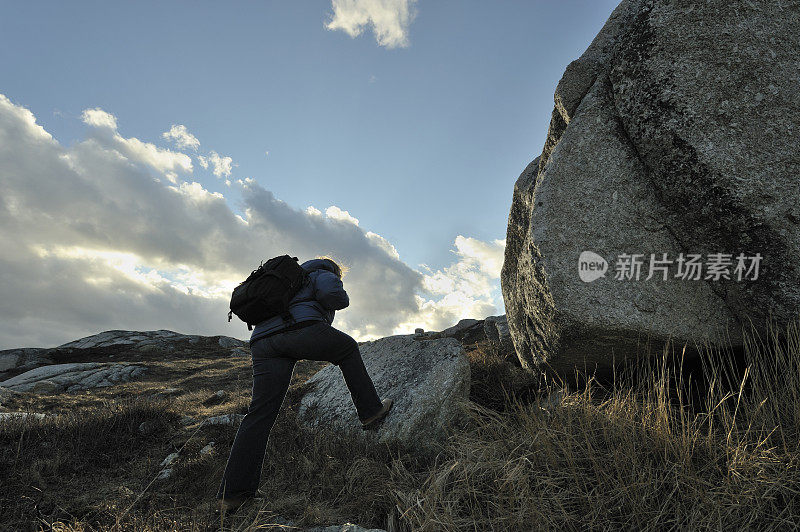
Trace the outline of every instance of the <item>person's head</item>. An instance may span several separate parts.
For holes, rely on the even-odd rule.
[[[345,275],[348,270],[348,268],[339,264],[333,259],[327,256],[319,256],[315,258],[325,261],[331,265],[335,274],[341,279]]]

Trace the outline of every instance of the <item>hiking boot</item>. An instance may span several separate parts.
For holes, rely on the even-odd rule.
[[[235,498],[228,498],[218,499],[216,502],[216,513],[225,514],[225,515],[230,514],[234,512],[240,508],[249,498],[247,497],[239,497]]]
[[[384,399],[382,402],[382,406],[381,410],[373,416],[362,422],[362,426],[363,430],[370,430],[378,426],[379,422],[383,420],[389,412],[393,404],[393,399]]]
[[[264,498],[264,494],[259,490],[254,495],[248,496],[243,496],[217,499],[215,511],[226,515],[233,513],[238,510],[241,506],[250,501],[263,502]]]

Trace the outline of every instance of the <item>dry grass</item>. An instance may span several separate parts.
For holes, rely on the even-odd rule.
[[[224,522],[210,512],[210,504],[235,431],[231,427],[182,428],[176,419],[192,408],[214,413],[244,409],[246,402],[241,394],[211,408],[198,406],[214,386],[175,400],[128,400],[91,405],[52,419],[6,424],[0,431],[0,493],[2,524],[10,529],[113,530],[233,530],[270,529],[280,515],[302,525],[350,522],[393,530],[433,530],[740,529],[779,530],[800,527],[800,334],[797,324],[766,339],[750,338],[740,365],[722,353],[704,352],[705,381],[666,363],[643,369],[636,375],[620,375],[612,385],[593,382],[573,393],[538,388],[540,382],[484,345],[469,346],[473,383],[468,419],[436,457],[424,459],[398,447],[369,448],[355,445],[327,431],[308,432],[298,428],[294,408],[303,391],[302,377],[296,381],[271,436],[262,478],[266,503],[250,505]],[[170,481],[149,484],[165,454],[180,448],[183,458]],[[136,430],[147,419],[162,428],[147,438]],[[212,439],[218,444],[213,454],[201,456],[199,450]]]
[[[470,429],[454,436],[450,449],[454,455],[429,474],[419,488],[397,494],[405,523],[413,530],[541,530],[634,529],[638,530],[729,529],[786,530],[800,527],[800,337],[796,323],[783,336],[773,333],[769,339],[751,338],[746,346],[743,372],[731,359],[714,352],[702,353],[707,381],[699,386],[704,392],[700,398],[679,365],[663,364],[616,381],[608,390],[591,381],[582,391],[567,395],[556,407],[542,399],[529,403],[514,402],[511,411],[501,413],[476,405],[470,406],[473,422]]]

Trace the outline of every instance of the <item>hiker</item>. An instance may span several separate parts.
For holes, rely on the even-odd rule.
[[[373,429],[388,413],[392,405],[391,398],[381,401],[362,361],[357,342],[350,336],[332,327],[335,310],[341,310],[349,306],[349,298],[341,282],[342,268],[330,258],[322,257],[304,262],[301,267],[309,272],[308,281],[290,301],[289,306],[292,322],[276,316],[257,324],[250,338],[253,368],[252,402],[237,432],[217,495],[218,511],[231,512],[257,493],[268,437],[289,386],[294,366],[297,360],[306,359],[332,362],[340,367],[364,430]]]

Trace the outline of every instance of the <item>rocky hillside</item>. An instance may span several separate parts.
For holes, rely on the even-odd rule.
[[[74,520],[103,527],[130,505],[129,519],[176,505],[176,499],[188,506],[174,514],[203,528],[215,518],[208,510],[236,429],[247,410],[250,394],[250,352],[248,344],[234,338],[187,335],[164,331],[108,331],[49,349],[23,349],[0,351],[3,376],[0,386],[0,497],[8,523],[32,525]],[[466,353],[480,344],[500,355],[510,344],[502,316],[484,320],[465,320],[445,331],[396,336],[360,344],[362,356],[381,396],[395,399],[394,410],[377,432],[362,432],[341,375],[335,366],[305,360],[296,365],[283,419],[291,415],[296,433],[312,439],[328,432],[355,448],[375,449],[384,446],[404,450],[408,456],[430,455],[447,440],[448,427],[462,417],[458,405],[470,400],[471,368]],[[299,517],[302,522],[318,522],[337,514],[303,515],[296,499],[272,507],[290,516],[275,514],[262,522],[284,525]],[[175,495],[176,490],[190,493],[194,501]],[[478,386],[475,394],[493,393]],[[362,530],[337,526],[329,530]],[[307,471],[312,482],[318,473]],[[513,360],[513,351],[501,356]],[[301,496],[313,500],[312,492]]]

